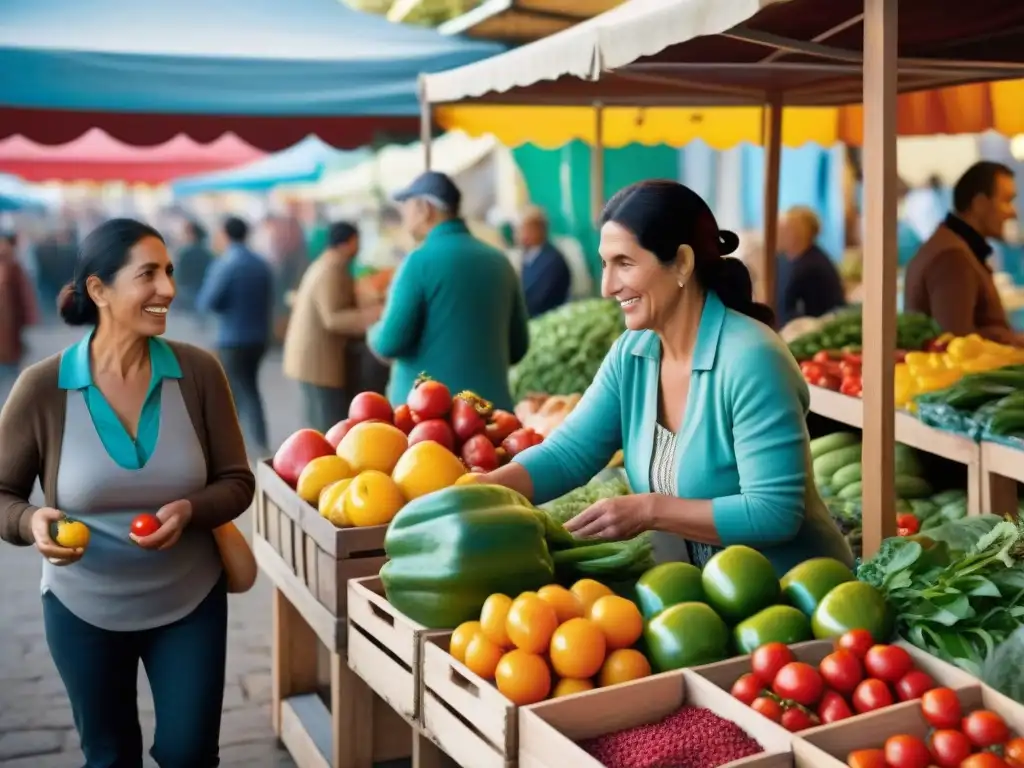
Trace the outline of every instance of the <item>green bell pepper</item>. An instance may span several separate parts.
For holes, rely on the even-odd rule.
[[[524,591],[533,590],[554,582],[554,566],[548,547],[543,514],[521,495],[504,487],[485,485],[454,486],[413,500],[398,513],[388,528],[384,544],[389,559],[379,572],[388,601],[404,614],[430,629],[454,628],[462,622],[478,619],[483,602],[493,593],[504,593],[514,598]]]

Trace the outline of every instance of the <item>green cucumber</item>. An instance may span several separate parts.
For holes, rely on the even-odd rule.
[[[844,500],[852,500],[861,498],[862,494],[862,481],[856,481],[856,482],[849,484],[836,494],[838,498]]]
[[[963,489],[950,489],[934,494],[931,498],[932,503],[940,507],[952,502],[962,501],[966,504],[967,492]]]
[[[833,450],[813,460],[813,472],[816,477],[833,477],[837,471],[852,463],[860,461],[862,448],[859,442],[856,444]]]
[[[930,484],[922,478],[906,475],[896,475],[894,483],[897,497],[904,499],[919,499],[926,498],[932,495],[933,490]]]
[[[846,466],[837,471],[831,478],[830,484],[837,492],[842,490],[846,486],[853,483],[858,482],[862,479],[862,465],[859,460]]]
[[[988,429],[992,434],[999,435],[1024,435],[1024,409],[1013,409],[1015,410],[1004,409],[993,415],[989,422]]]
[[[846,432],[838,432],[814,439],[810,441],[810,450],[812,459],[817,459],[827,454],[842,448],[854,445],[859,444],[861,440],[860,436],[854,433]]]

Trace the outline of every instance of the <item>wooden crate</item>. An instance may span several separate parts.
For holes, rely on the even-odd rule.
[[[422,644],[422,667],[420,712],[422,733],[463,768],[501,768],[515,764],[517,756],[517,707],[499,692],[493,684],[481,678],[448,654],[451,633],[424,634]]]
[[[428,629],[408,618],[391,606],[384,595],[383,585],[378,577],[368,577],[348,581],[348,662],[352,670],[364,680],[374,692],[386,701],[400,715],[410,723],[416,722],[419,715],[422,636]]]
[[[582,740],[660,720],[686,704],[708,708],[717,714],[738,724],[764,747],[764,754],[728,763],[727,768],[792,768],[791,737],[784,729],[766,719],[750,717],[750,709],[714,685],[689,670],[676,670],[610,688],[595,690],[569,697],[520,708],[518,718],[519,741],[518,748],[519,768],[600,768],[600,764],[576,744]]]
[[[383,542],[387,526],[376,526],[361,528],[337,528],[319,514],[315,508],[298,497],[295,491],[276,474],[268,461],[257,463],[257,487],[256,532],[282,560],[285,566],[311,595],[338,620],[343,622],[346,614],[347,584],[349,579],[376,575],[385,561]]]
[[[795,768],[845,768],[849,752],[860,749],[881,748],[888,737],[899,734],[909,734],[924,738],[930,728],[921,714],[919,701],[911,701],[853,719],[804,731],[794,737],[793,746]],[[1000,714],[1016,734],[1024,734],[1024,708],[1012,700],[985,687],[977,684],[971,687],[959,689],[957,693],[965,713],[975,709],[984,708]]]

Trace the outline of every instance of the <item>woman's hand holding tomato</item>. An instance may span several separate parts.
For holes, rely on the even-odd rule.
[[[653,521],[653,510],[655,494],[638,494],[604,499],[598,501],[565,523],[565,528],[578,539],[599,539],[616,541],[630,539],[650,529]]]
[[[51,527],[64,518],[64,514],[59,510],[49,507],[40,507],[31,515],[31,530],[37,548],[44,557],[53,565],[64,566],[77,562],[83,555],[85,550],[81,548],[74,549],[60,546],[54,542],[51,536]]]
[[[152,528],[152,523],[142,523],[137,517],[136,522],[139,522],[138,533],[134,522],[130,537],[136,544],[145,549],[158,550],[165,550],[173,546],[179,540],[182,533],[191,521],[192,513],[191,503],[186,500],[179,500],[170,503],[158,510],[155,516],[159,523],[159,527],[149,532]]]

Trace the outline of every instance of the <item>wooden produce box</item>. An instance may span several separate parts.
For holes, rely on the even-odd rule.
[[[793,738],[794,768],[846,768],[848,753],[860,749],[881,748],[888,737],[899,734],[909,734],[924,739],[930,728],[921,713],[919,701],[909,701],[898,705],[834,724],[821,726],[801,732]],[[976,683],[976,685],[956,691],[965,713],[982,708],[991,710],[1002,716],[1015,735],[1024,735],[1024,708],[1009,698]]]
[[[750,717],[750,709],[690,670],[677,670],[609,688],[600,689],[520,708],[518,720],[519,738],[519,768],[600,768],[601,764],[577,745],[578,741],[661,720],[687,704],[706,708],[740,726],[766,750],[763,754],[728,763],[724,768],[792,768],[791,735],[780,726],[760,717]]]
[[[348,662],[351,669],[360,677],[401,716],[409,723],[414,723],[419,716],[422,637],[429,630],[398,611],[387,601],[381,580],[376,576],[349,580],[348,585]]]
[[[265,541],[299,583],[336,621],[343,624],[346,616],[347,583],[350,579],[376,575],[386,560],[383,544],[387,526],[338,528],[321,516],[316,508],[302,500],[290,486],[275,473],[268,460],[257,463],[256,477],[257,481],[256,534]],[[345,634],[342,627],[339,640],[343,643]],[[329,648],[333,644],[325,641]]]
[[[421,722],[424,735],[440,747],[447,755],[464,768],[502,768],[516,763],[518,747],[517,734],[517,707],[490,682],[481,678],[448,654],[451,632],[424,635],[422,645]]]

